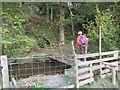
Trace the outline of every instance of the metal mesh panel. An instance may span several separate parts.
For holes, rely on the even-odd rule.
[[[18,79],[21,77],[21,78],[25,78],[29,76],[39,74],[46,75],[51,74],[52,75],[56,74],[60,74],[64,73],[64,69],[68,67],[68,65],[60,63],[61,62],[53,61],[43,61],[41,62],[31,62],[27,63],[29,62],[19,63],[10,63],[9,66],[10,73],[10,77],[14,76],[17,80]]]
[[[44,59],[42,56],[38,55],[39,56],[32,55],[35,57],[29,56],[28,58],[28,56],[20,58],[13,59],[9,59],[9,74],[10,74],[9,76],[11,83],[12,81],[11,77],[12,78],[14,77],[16,81],[20,81],[21,79],[22,83],[26,81],[24,80],[31,79],[29,80],[28,80],[30,85],[32,85],[32,83],[36,81],[38,82],[39,79],[39,83],[44,82],[47,80],[50,80],[47,82],[47,86],[53,87],[51,86],[52,84],[54,88],[55,87],[60,86],[57,84],[61,84],[65,85],[72,84],[70,83],[68,83],[70,79],[68,77],[68,81],[66,80],[65,82],[66,74],[66,69],[70,69],[71,68],[73,64],[72,47],[71,45],[60,45],[62,46],[58,46],[54,48],[55,47],[51,47],[53,48],[52,50],[50,49],[52,51],[48,51],[47,56],[49,58],[46,58],[46,54]],[[21,86],[22,85],[17,83],[17,85],[21,85],[19,86],[20,88]],[[35,79],[38,77],[39,75],[39,78],[37,79]],[[70,78],[71,78],[72,74],[71,77],[69,74]],[[49,56],[53,55],[52,56],[52,57]],[[72,62],[69,61],[72,60]],[[24,86],[23,83],[22,86]],[[28,86],[28,85],[26,86],[27,88]],[[56,58],[51,58],[54,57]],[[73,82],[71,83],[73,84]],[[26,85],[26,83],[24,84]],[[57,85],[55,85],[56,83]],[[36,77],[33,77],[34,76]]]

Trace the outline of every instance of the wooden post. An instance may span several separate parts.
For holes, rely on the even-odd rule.
[[[100,25],[99,36],[99,48],[100,58],[101,60],[101,27]]]
[[[93,76],[92,67],[92,62],[90,65],[90,77],[92,80]]]
[[[101,78],[103,78],[102,75],[102,63],[101,58],[102,60],[101,51],[101,27],[100,25],[99,34],[99,47],[100,59],[100,74]]]
[[[0,55],[2,55],[2,42],[0,45]],[[2,33],[0,36],[0,40],[2,40]],[[1,32],[2,31],[2,27],[0,27]],[[0,20],[1,22],[1,18]],[[1,10],[1,9],[0,8],[0,10]],[[0,24],[0,26],[1,26],[1,25]]]
[[[114,54],[114,57],[118,59],[118,58],[119,54],[118,56],[119,52],[118,52]]]
[[[85,49],[85,54],[87,54],[87,50],[88,46],[86,46]],[[84,58],[84,61],[86,61],[86,58]]]
[[[78,69],[77,62],[77,58],[75,57],[76,55],[74,45],[74,41],[72,41],[72,46],[74,59],[74,66],[75,78],[75,82],[76,86],[75,84],[76,88],[79,88],[78,82],[79,84],[78,75]]]
[[[62,44],[59,45],[60,51],[60,53],[62,61],[65,59],[62,57],[64,57],[63,54],[61,46]]]
[[[12,77],[12,81],[14,86],[16,87],[17,83],[16,85],[16,81],[14,77]]]
[[[73,55],[77,54],[75,52],[74,44],[74,41],[72,41],[72,43]]]
[[[3,84],[3,88],[9,88],[9,80],[8,67],[7,56],[2,56],[0,57],[1,61],[2,71],[2,76]]]
[[[116,85],[116,71],[114,66],[112,66],[112,81],[113,85]]]

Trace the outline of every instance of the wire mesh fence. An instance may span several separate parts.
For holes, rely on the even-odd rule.
[[[68,45],[66,44],[67,45],[55,46],[51,47],[48,51],[46,50],[44,50],[45,53],[39,55],[35,55],[18,58],[13,58],[15,59],[10,58],[8,61],[9,75],[10,82],[14,82],[12,80],[12,78],[14,78],[18,86],[19,87],[24,86],[22,87],[27,87],[32,85],[36,80],[36,77],[39,81],[36,82],[44,84],[46,87],[57,87],[61,85],[61,87],[65,85],[73,84],[75,82],[73,82],[74,80],[73,75],[71,75],[69,74],[70,77],[69,78],[67,73],[66,75],[66,69],[71,69],[71,68],[73,64],[73,60],[72,47],[69,43]],[[48,56],[52,55],[56,58],[54,58]],[[72,63],[70,66],[69,62],[72,61]],[[25,82],[29,82],[29,85],[25,85],[28,84]],[[48,82],[45,84],[46,80]],[[21,80],[22,82],[20,85]],[[49,84],[49,85],[45,85],[47,84]],[[31,79],[29,78],[32,77]],[[67,81],[66,79],[67,76]],[[68,81],[71,80],[73,81]],[[35,77],[33,77],[34,75]],[[24,81],[24,85],[23,83]],[[70,79],[71,78],[73,79]]]
[[[25,62],[23,59],[23,63],[17,62],[19,63],[9,63],[9,68],[10,78],[12,78],[14,76],[17,80],[21,78],[26,78],[33,75],[51,75],[60,74],[64,74],[64,70],[70,68],[70,66],[66,64],[59,62],[58,62],[54,60],[39,61]]]

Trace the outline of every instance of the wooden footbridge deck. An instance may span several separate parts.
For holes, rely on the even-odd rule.
[[[56,55],[48,55],[49,58],[55,60],[69,65],[73,65],[74,63],[74,57],[71,53],[71,55],[65,55],[67,56],[63,55],[58,55],[60,54]]]
[[[74,61],[74,59],[73,55],[63,56],[65,55],[56,54],[52,55],[54,54],[50,55],[44,54],[37,54],[35,55],[31,55],[23,57],[11,58],[7,59],[9,60],[9,63],[11,59],[12,61],[11,62],[16,62],[16,60],[21,60],[25,59],[23,60],[30,59],[41,59],[43,62],[43,59],[46,60],[46,58],[50,58],[49,59],[58,61],[65,64],[72,65],[73,65]]]

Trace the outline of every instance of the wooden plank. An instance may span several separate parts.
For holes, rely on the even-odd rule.
[[[89,73],[79,76],[78,77],[79,80],[89,78],[94,75],[92,74],[91,76],[91,73]]]
[[[77,62],[77,66],[80,66],[87,65],[91,64],[90,61],[83,61],[85,62],[81,61],[78,60]]]
[[[100,65],[97,65],[95,66],[83,68],[78,70],[78,73],[82,73],[92,70],[92,71],[95,70],[100,69]]]
[[[100,53],[94,53],[90,54],[86,54],[82,55],[78,54],[75,55],[76,58],[84,58],[93,57],[100,56]],[[108,52],[101,52],[102,57],[104,55],[109,55],[118,53],[120,51],[112,51]],[[118,58],[118,57],[117,56],[117,58]]]
[[[107,73],[106,75],[106,73],[101,76],[104,78],[112,75],[110,74],[112,73]]]
[[[88,61],[83,62],[78,60],[77,63],[78,66],[87,65],[96,63],[100,63],[101,60],[104,62],[106,61],[110,61],[118,58],[114,57],[108,57],[110,58],[106,58],[100,59],[102,60],[99,59]]]
[[[2,69],[2,78],[3,84],[3,88],[9,88],[9,80],[8,67],[7,56],[5,55],[0,57]]]
[[[110,69],[106,69],[104,70],[103,70],[102,74],[105,74],[111,72],[111,70]]]
[[[100,65],[96,65],[96,66],[91,67],[91,70],[95,70],[100,69]]]
[[[86,58],[91,57],[95,57],[101,55],[98,53],[93,53],[91,54],[86,54],[82,55],[78,54],[75,55],[76,58]]]
[[[94,78],[90,78],[83,81],[80,81],[78,84],[78,86],[80,86],[90,83],[94,81]]]
[[[90,67],[86,68],[80,69],[78,71],[78,75],[80,73],[84,73],[85,72],[90,71]]]
[[[119,51],[117,49],[116,51],[112,51],[104,52],[101,53],[102,57],[104,55],[107,55],[119,53]]]
[[[113,61],[115,62],[111,62],[118,65],[120,64],[120,61]]]
[[[23,57],[12,58],[8,58],[8,60],[20,60],[23,59],[21,60],[27,59],[40,58],[47,57],[47,54],[36,54],[38,55],[34,55]],[[49,57],[49,56],[48,55],[48,57]]]
[[[106,62],[103,62],[103,64],[111,66],[118,67],[118,65],[115,61],[115,64],[114,62],[110,63]]]
[[[112,68],[108,65],[109,66],[103,65],[103,67],[106,67],[110,69]],[[115,67],[116,72],[117,71],[120,71],[118,67]]]

